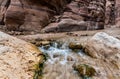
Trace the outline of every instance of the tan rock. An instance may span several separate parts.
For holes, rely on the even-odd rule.
[[[97,58],[103,58],[110,57],[118,53],[120,53],[120,40],[118,40],[118,39],[108,35],[109,34],[103,33],[105,32],[101,32],[96,34],[86,43],[85,50],[90,56]]]
[[[33,45],[24,41],[8,35],[2,32],[0,32],[0,65],[1,63],[0,68],[0,79],[33,79],[35,67],[34,68],[35,64],[39,63],[39,60],[42,58],[37,55],[41,53],[36,46]]]

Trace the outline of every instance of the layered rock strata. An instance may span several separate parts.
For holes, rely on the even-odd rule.
[[[1,0],[0,3],[0,24],[5,24],[5,29],[9,30],[20,31],[28,31],[32,32],[32,31],[36,32],[40,32],[44,27],[52,28],[52,30],[54,25],[55,27],[54,29],[58,28],[60,32],[66,31],[70,31],[87,30],[104,29],[105,26],[110,25],[110,26],[116,24],[118,27],[119,25],[119,0],[79,0],[42,0],[38,1],[30,0],[32,1],[26,0]],[[82,21],[83,23],[83,20],[85,24],[82,27],[82,24],[78,25],[77,24],[73,25],[71,24],[63,26],[62,27],[64,29],[59,29],[60,28],[62,28],[58,25],[65,20],[62,19],[68,20],[69,19],[74,21],[74,20],[79,22]],[[50,30],[48,29],[44,29],[48,31]],[[73,28],[67,28],[69,27],[73,27]],[[54,30],[54,32],[56,31],[57,33],[57,30]],[[72,29],[74,28],[74,30]],[[49,24],[51,25],[48,25]]]

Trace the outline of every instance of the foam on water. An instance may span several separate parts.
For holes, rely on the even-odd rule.
[[[40,50],[44,53],[47,53],[49,57],[50,58],[46,61],[49,62],[52,64],[57,60],[58,60],[59,58],[61,64],[65,64],[67,62],[67,58],[68,54],[72,51],[70,49],[66,48],[63,46],[62,45],[59,49],[58,47],[57,49],[58,45],[59,44],[55,43],[47,49],[44,48],[44,46],[40,47],[39,46]],[[53,57],[56,55],[58,57]],[[60,59],[61,57],[64,59]]]
[[[53,64],[57,61],[59,61],[59,63],[61,63],[63,65],[67,63],[69,61],[67,59],[68,55],[72,57],[72,55],[70,53],[73,51],[67,47],[65,42],[62,46],[61,45],[58,49],[58,43],[54,42],[56,43],[53,43],[51,46],[50,45],[48,49],[45,49],[45,46],[39,47],[39,48],[41,51],[49,56],[47,61],[45,62],[48,62],[52,64]],[[80,49],[77,53],[79,54],[77,55],[84,56],[84,54]],[[55,58],[55,56],[56,56],[56,57]],[[74,57],[73,56],[73,58],[74,58]]]
[[[75,52],[68,48],[68,44],[67,43],[61,44],[55,42],[53,43],[52,44],[47,46],[48,47],[44,46],[38,48],[45,54],[47,54],[47,60],[45,62],[45,66],[43,71],[44,75],[43,79],[81,79],[79,75],[77,74],[75,73],[77,73],[72,67],[74,63],[79,62],[79,56],[81,59],[81,55],[83,58],[84,54],[81,50],[79,50],[76,52]]]

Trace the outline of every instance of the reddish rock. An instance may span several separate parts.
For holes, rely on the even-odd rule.
[[[30,0],[32,1],[24,0],[1,0],[0,3],[0,24],[4,24],[5,22],[6,28],[6,29],[11,30],[27,31],[29,32],[33,31],[35,32],[39,32],[45,27],[49,24],[54,22],[55,24],[60,22],[65,19],[71,19],[77,21],[83,21],[87,22],[82,26],[77,26],[71,25],[69,24],[66,28],[66,25],[64,26],[60,26],[61,28],[62,27],[62,31],[60,27],[59,26],[55,26],[57,29],[58,27],[59,32],[65,31],[73,31],[74,28],[74,31],[82,30],[81,28],[84,28],[85,25],[88,28],[84,29],[85,30],[89,30],[104,29],[104,26],[107,25],[114,25],[116,22],[116,24],[118,27],[120,23],[119,20],[119,16],[120,10],[119,12],[120,1],[118,0],[114,1],[116,0]],[[66,29],[69,27],[73,29]],[[51,28],[50,26],[49,28]],[[87,23],[87,26],[86,25]]]
[[[80,0],[77,0],[73,1],[69,4],[67,5],[65,10],[62,16],[60,16],[59,20],[58,20],[54,22],[58,22],[53,24],[52,23],[52,27],[51,24],[43,29],[42,32],[44,29],[44,32],[65,32],[72,31],[87,30],[104,29],[105,19],[105,5],[106,1],[104,0],[97,1],[85,0],[86,1]]]
[[[106,20],[105,21],[106,25],[114,25],[115,23],[115,0],[107,0],[106,5]]]
[[[47,11],[48,8],[40,5],[40,3],[38,6],[38,2],[36,5],[36,3],[32,3],[27,1],[21,1],[21,2],[16,0],[12,0],[8,9],[7,10],[5,18],[5,23],[8,30],[27,30],[32,31],[30,30],[38,31],[50,21],[48,21],[49,19],[49,15],[50,15]],[[40,7],[42,8],[39,8]]]
[[[83,21],[84,19],[85,18],[72,12],[64,12],[62,18],[68,18],[79,21]]]
[[[0,0],[0,25],[4,25],[4,20],[5,14],[10,3],[10,0]]]
[[[44,32],[65,32],[76,31],[83,30],[87,30],[87,23],[84,21],[78,21],[70,19],[64,19],[58,23],[54,23],[49,25],[43,29],[41,30]]]
[[[120,5],[120,1],[118,0],[116,0],[116,6],[115,4],[116,10],[116,24],[119,28],[120,26],[120,7],[119,9]]]
[[[63,11],[62,10],[67,3],[71,1],[69,0],[39,0],[41,1],[37,0],[36,1],[32,0],[30,1],[24,0],[2,0],[0,3],[5,5],[0,5],[4,8],[5,6],[5,12],[0,12],[0,16],[2,16],[0,19],[0,21],[1,21],[5,20],[5,24],[7,29],[10,30],[29,31],[33,31],[38,32],[50,22],[50,18],[55,14],[60,14],[58,13]],[[9,5],[6,6],[10,7],[7,9],[5,4],[8,4]],[[9,4],[8,3],[8,1],[10,2],[9,3]],[[4,14],[6,16],[3,16]],[[4,3],[2,2],[4,1],[4,2]],[[6,3],[5,1],[6,1],[7,1]],[[2,10],[1,8],[0,10]]]

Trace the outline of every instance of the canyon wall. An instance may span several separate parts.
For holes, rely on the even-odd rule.
[[[119,8],[120,4],[120,0],[0,0],[0,23],[1,25],[5,25],[4,28],[8,30],[21,31],[29,31],[40,32],[45,27],[49,27],[51,30],[51,26],[48,25],[48,24],[55,23],[55,24],[51,25],[54,26],[57,24],[58,25],[54,28],[52,26],[52,30],[53,29],[59,29],[59,30],[59,32],[64,31],[68,31],[89,30],[104,29],[105,26],[111,26],[117,24],[115,25],[119,26],[119,15],[120,11]],[[63,25],[60,23],[64,21],[64,19],[69,19],[74,22],[73,23],[73,24],[68,23]],[[74,21],[81,22],[85,22],[81,24],[75,24]],[[48,31],[50,30],[48,29],[47,29]],[[71,27],[73,28],[68,28]],[[61,29],[58,28],[63,28]],[[57,30],[53,30],[55,31]]]
[[[119,28],[120,26],[120,0],[116,0],[116,6],[115,4],[116,12],[116,21],[115,19],[116,23],[116,24]]]
[[[6,29],[11,30],[23,30],[28,31],[26,30],[31,31],[40,31],[41,29],[42,28],[47,25],[50,21],[51,16],[52,16],[59,13],[66,4],[66,3],[70,1],[68,0],[2,0],[0,3],[0,24],[4,24],[5,22],[6,28]]]

